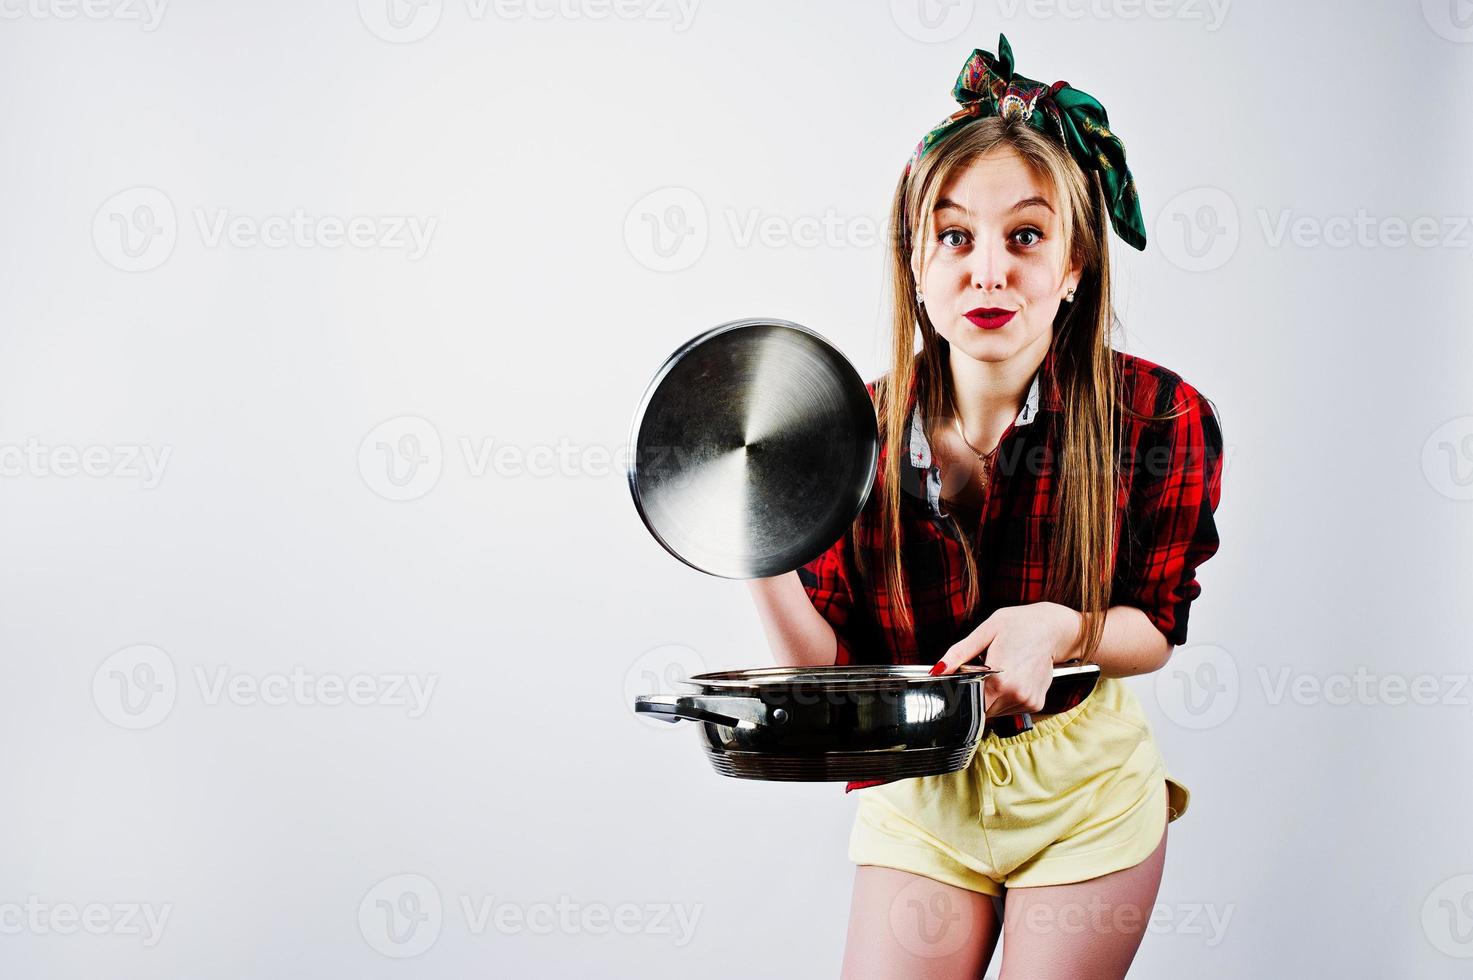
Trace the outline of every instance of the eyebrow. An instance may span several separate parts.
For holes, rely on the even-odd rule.
[[[1053,213],[1053,209],[1047,200],[1038,196],[1034,196],[1022,200],[1013,205],[1008,211],[1015,212],[1034,206],[1041,206]],[[970,214],[969,210],[950,199],[943,197],[936,202],[935,212],[950,209],[958,210],[965,214]]]

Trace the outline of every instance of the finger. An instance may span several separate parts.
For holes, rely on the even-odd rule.
[[[1015,699],[1000,696],[984,709],[984,714],[989,717],[996,717],[1016,714],[1021,708]]]
[[[949,648],[943,656],[932,668],[930,672],[933,676],[952,673],[962,664],[974,657],[973,648],[969,637]]]
[[[984,713],[988,716],[996,716],[1038,712],[1044,709],[1045,694],[1037,693],[1030,697],[1024,692],[1011,690],[999,691],[991,703],[984,708]]]
[[[962,640],[950,647],[947,652],[932,669],[931,674],[936,675],[952,673],[960,666],[977,658],[993,641],[996,629],[994,617],[990,617]]]
[[[995,613],[978,626],[968,638],[972,643],[973,657],[980,655],[988,649],[996,638],[998,621],[997,614]]]
[[[1000,682],[995,674],[986,678],[983,685],[984,705],[984,716],[993,717],[1009,713],[1016,702],[1011,692],[1000,688]]]
[[[1006,677],[999,680],[999,675],[993,675],[988,677],[984,683],[984,714],[989,717],[1041,712],[1045,705],[1047,689],[1029,691],[1008,685]],[[991,701],[987,700],[991,688]]]
[[[947,652],[929,671],[932,676],[942,675],[952,673],[960,663],[965,662],[965,658],[957,652],[958,647],[952,647]]]

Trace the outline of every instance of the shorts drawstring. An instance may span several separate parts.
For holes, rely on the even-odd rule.
[[[1011,783],[1013,774],[1007,757],[990,745],[982,749],[982,768],[986,770],[985,777],[982,777],[982,816],[995,816],[997,809],[993,786],[1005,786]]]

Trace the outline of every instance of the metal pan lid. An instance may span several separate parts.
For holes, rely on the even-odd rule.
[[[673,353],[652,379],[633,419],[628,480],[636,508],[653,537],[676,558],[707,574],[734,579],[770,577],[796,569],[819,556],[844,534],[868,501],[878,463],[879,441],[875,411],[864,381],[841,352],[816,332],[786,320],[760,318],[728,322],[697,336]]]

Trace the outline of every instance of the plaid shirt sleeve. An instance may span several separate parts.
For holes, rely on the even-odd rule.
[[[1147,425],[1135,449],[1130,493],[1110,603],[1139,607],[1174,646],[1186,641],[1189,605],[1201,593],[1195,570],[1218,550],[1219,540],[1214,515],[1220,499],[1223,441],[1217,418],[1206,399],[1183,381],[1176,392],[1185,396],[1185,411],[1176,418]]]
[[[854,595],[848,563],[848,545],[851,535],[846,533],[822,554],[796,571],[813,606],[833,627],[837,641],[836,666],[847,666],[854,663],[852,642],[847,632],[854,615]]]

